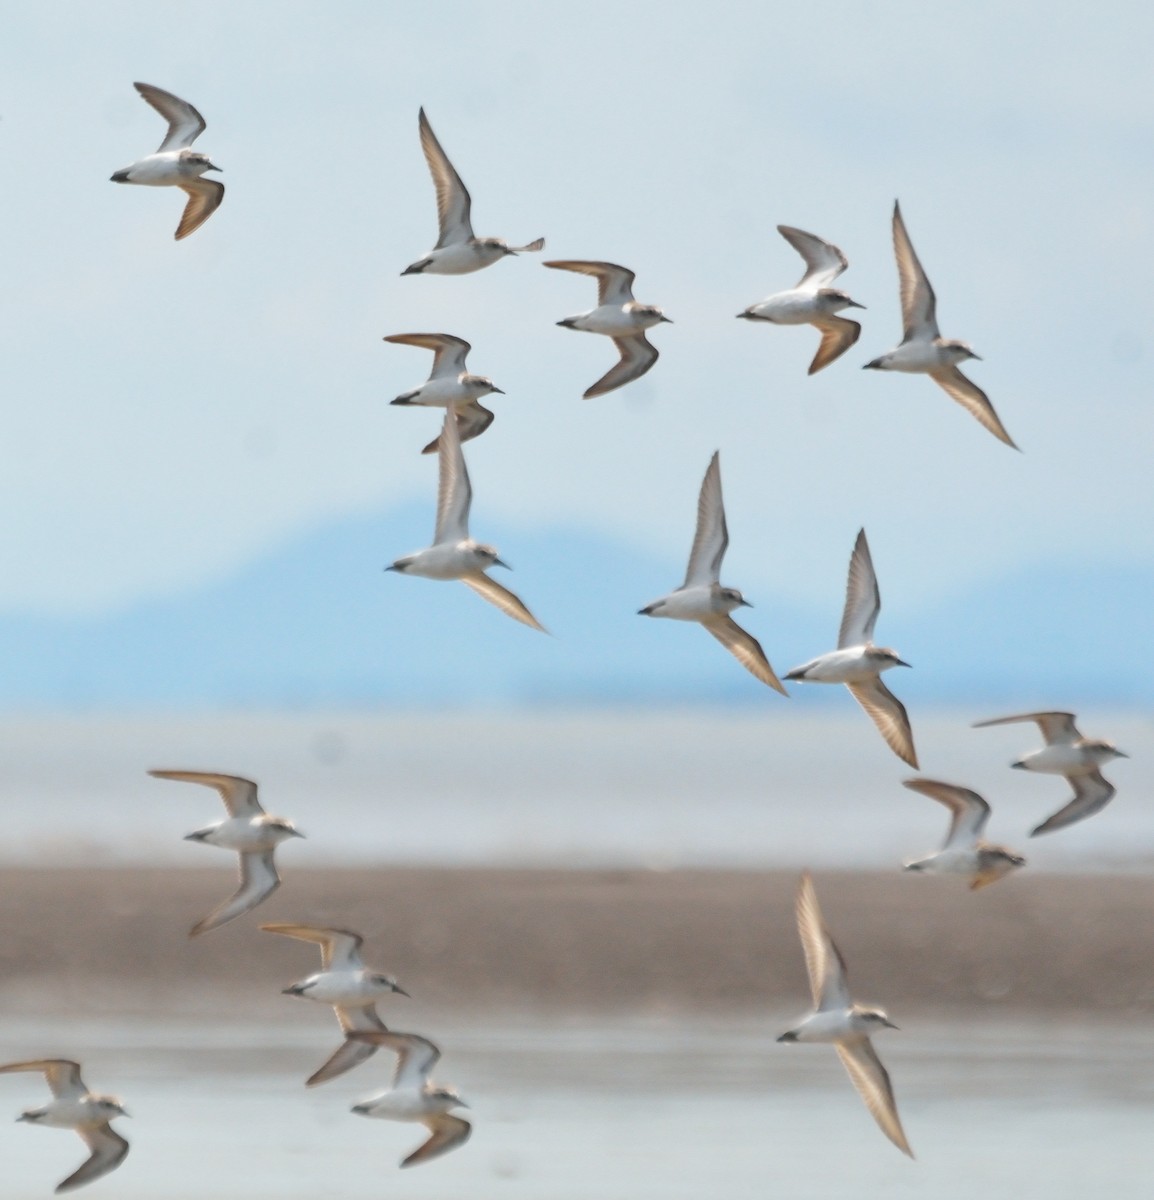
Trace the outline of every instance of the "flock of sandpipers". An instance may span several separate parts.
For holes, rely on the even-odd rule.
[[[398,1055],[392,1088],[352,1107],[360,1115],[424,1123],[430,1136],[400,1164],[420,1164],[465,1142],[472,1127],[451,1110],[466,1105],[457,1092],[429,1080],[440,1051],[427,1037],[389,1030],[376,1011],[376,1001],[403,990],[393,977],[364,966],[361,937],[348,929],[280,922],[261,929],[319,945],[323,968],[285,991],[334,1007],[345,1040],[306,1082],[311,1086],[336,1078],[386,1046]],[[461,444],[485,431],[495,418],[478,400],[501,391],[488,378],[466,372],[469,342],[445,333],[407,333],[384,340],[433,350],[431,378],[392,403],[445,408],[442,431],[423,451],[438,454],[439,488],[433,545],[392,562],[389,571],[463,582],[517,621],[544,630],[525,604],[486,573],[503,562],[493,547],[472,540],[468,531],[471,490]],[[883,1011],[856,1004],[849,991],[844,960],[825,926],[811,876],[805,872],[796,898],[797,919],[815,1010],[779,1042],[832,1042],[860,1095],[885,1135],[912,1158],[887,1073],[870,1042],[871,1033],[894,1027]],[[872,640],[881,597],[864,529],[852,552],[838,647],[786,673],[785,680],[845,684],[900,759],[919,768],[906,709],[880,679],[885,670],[909,664]],[[785,693],[762,648],[730,615],[746,602],[740,591],[720,584],[720,568],[728,543],[719,460],[715,452],[701,485],[695,535],[683,585],[641,609],[640,614],[700,623],[764,684]],[[985,394],[959,371],[959,363],[978,356],[963,342],[939,336],[935,297],[895,203],[892,226],[904,327],[900,345],[866,364],[869,368],[928,375],[1002,442],[1015,446]],[[216,772],[153,770],[154,777],[212,786],[221,795],[228,816],[186,838],[239,853],[241,882],[238,890],[192,928],[191,935],[203,934],[251,910],[279,886],[274,848],[299,834],[290,820],[265,813],[252,780]],[[777,227],[806,262],[800,283],[744,310],[739,317],[779,324],[812,324],[822,335],[809,374],[827,367],[859,339],[860,324],[836,314],[859,304],[831,284],[849,265],[838,247],[799,229]],[[55,1188],[65,1192],[103,1176],[123,1162],[130,1145],[109,1123],[126,1114],[119,1098],[88,1091],[75,1060],[37,1059],[0,1066],[0,1072],[43,1072],[54,1100],[22,1114],[21,1121],[76,1130],[91,1151],[88,1159]],[[169,122],[158,151],[111,175],[114,182],[180,187],[189,197],[175,235],[180,240],[198,229],[221,204],[225,186],[203,174],[218,167],[191,146],[206,125],[194,106],[155,86],[137,82],[136,91]],[[583,393],[590,398],[626,385],[651,369],[659,356],[645,332],[668,319],[659,308],[633,300],[633,271],[602,261],[556,260],[545,266],[592,276],[598,283],[598,306],[557,324],[611,337],[620,360]],[[1108,741],[1082,737],[1069,712],[1034,712],[976,723],[1037,722],[1046,745],[1014,763],[1015,767],[1065,776],[1074,795],[1032,833],[1062,829],[1099,811],[1115,794],[1099,767],[1124,754]],[[480,270],[507,256],[544,248],[544,238],[517,247],[472,233],[470,196],[421,110],[419,139],[435,185],[440,233],[436,246],[402,273],[456,275]],[[909,870],[960,875],[977,890],[1025,863],[1020,854],[982,839],[990,806],[974,791],[941,781],[915,777],[904,784],[944,804],[952,818],[942,849],[905,865]]]

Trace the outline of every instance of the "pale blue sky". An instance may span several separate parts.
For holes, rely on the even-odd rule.
[[[535,528],[583,526],[667,553],[675,584],[690,542],[696,491],[711,452],[720,446],[732,544],[725,579],[746,591],[823,605],[833,629],[855,530],[868,527],[885,594],[927,603],[1026,563],[1150,563],[1150,454],[1154,441],[1146,294],[1152,251],[1154,93],[1147,81],[1154,17],[1143,5],[1112,6],[1108,22],[1062,7],[1003,3],[832,5],[251,3],[184,5],[151,2],[10,6],[0,53],[0,131],[6,164],[1,328],[5,400],[0,428],[0,611],[95,612],[210,581],[303,528],[427,497],[432,524],[435,466],[416,453],[437,425],[434,414],[389,408],[387,400],[426,378],[428,355],[381,342],[384,333],[443,329],[474,342],[470,365],[502,386],[492,430],[467,447],[480,535],[487,512]],[[591,305],[593,285],[524,257],[461,279],[398,276],[435,238],[433,194],[416,135],[421,103],[473,195],[476,230],[521,242],[544,234],[548,257],[608,258],[636,269],[638,299],[663,305],[676,324],[655,331],[662,358],[643,382],[590,402],[579,395],[613,360],[609,343],[552,324]],[[895,195],[937,293],[943,333],[969,340],[984,360],[971,368],[1025,454],[1002,447],[928,380],[861,372],[901,331],[888,219]],[[797,279],[801,263],[773,226],[791,222],[837,242],[851,259],[843,284],[867,309],[861,342],[817,378],[805,377],[816,333],[743,324],[733,314]],[[181,194],[111,185],[108,175],[158,145],[164,125],[131,87],[140,78],[196,103],[209,124],[198,145],[224,168],[225,204],[190,240],[174,243]],[[381,546],[382,563],[415,546]]]

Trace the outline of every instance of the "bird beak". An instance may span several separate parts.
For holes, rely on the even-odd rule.
[[[501,559],[496,557],[493,561],[493,565],[502,567],[508,570],[512,570],[511,566]]]
[[[663,315],[659,318],[661,322],[669,323],[673,323],[671,319]]]
[[[1129,758],[1130,756],[1126,753],[1119,750],[1114,750],[1117,757]]]
[[[751,602],[748,601],[743,598],[740,602],[740,606],[750,607],[750,608],[754,607]]]
[[[492,393],[499,394],[505,394],[503,390],[494,386],[492,389]]]
[[[909,668],[912,665],[903,660],[897,659],[895,661],[895,665]]]
[[[472,1107],[463,1099],[458,1097],[455,1102],[456,1106],[468,1108]]]
[[[895,1024],[887,1019],[884,1019],[883,1023],[886,1027],[897,1030],[901,1028]]]
[[[206,170],[212,170],[220,172],[223,172],[223,169],[215,165],[210,162]]]
[[[880,365],[880,359],[875,359],[868,363],[863,365],[863,369],[879,369]]]
[[[394,992],[403,996],[407,998],[411,998],[410,994],[404,989],[397,985],[394,985]]]
[[[392,564],[382,569],[386,572],[399,570],[396,564]]]
[[[971,351],[970,353],[970,357],[978,361],[982,361],[982,357]]]
[[[303,839],[307,836],[298,830],[294,829],[290,831],[291,836]]]
[[[847,306],[859,308],[864,310],[867,307],[855,301],[849,300]]]

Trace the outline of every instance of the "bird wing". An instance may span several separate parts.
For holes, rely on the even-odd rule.
[[[871,718],[891,749],[904,761],[917,770],[918,766],[908,715],[903,705],[888,689],[878,676],[868,681],[851,683],[846,685],[854,697]]]
[[[524,603],[516,595],[480,571],[462,575],[461,580],[483,598],[517,621],[542,632],[549,632],[537,620]]]
[[[877,580],[864,528],[859,531],[852,554],[848,572],[845,604],[839,632],[838,649],[872,644],[874,628],[881,604]]]
[[[347,1038],[320,1067],[306,1081],[306,1086],[312,1087],[328,1081],[352,1069],[368,1059],[377,1051],[378,1045],[373,1042],[351,1038],[348,1034],[364,1032],[370,1033],[387,1032],[386,1027],[379,1017],[374,1005],[351,1007],[333,1005],[335,1013]]]
[[[704,628],[710,633],[756,678],[784,695],[788,694],[773,670],[759,642],[727,615],[701,621]]]
[[[321,949],[323,970],[356,970],[364,967],[361,951],[364,937],[352,931],[338,928],[319,927],[290,923],[268,923],[259,926],[264,931],[318,944]]]
[[[932,340],[940,335],[936,318],[936,300],[933,290],[910,241],[898,203],[895,201],[893,216],[893,239],[900,284],[900,294],[903,322],[903,342],[914,340]]]
[[[852,1004],[844,960],[825,926],[810,873],[806,871],[802,875],[796,899],[796,916],[814,1003],[817,1011],[848,1009]]]
[[[243,853],[239,854],[241,882],[236,892],[190,929],[190,936],[196,936],[220,926],[254,908],[281,884],[276,869],[273,850],[263,852]]]
[[[837,359],[858,340],[861,330],[861,323],[829,313],[811,322],[822,332],[821,341],[807,373],[813,375]]]
[[[178,185],[189,197],[174,236],[176,241],[185,238],[201,226],[222,202],[225,190],[224,185],[218,181],[198,177],[182,182]]]
[[[977,793],[968,789],[935,780],[920,778],[903,781],[904,786],[935,799],[951,811],[951,824],[942,849],[965,848],[973,846],[981,836],[990,814],[989,804]]]
[[[1001,441],[1014,449],[1019,449],[1006,430],[985,393],[963,374],[957,366],[953,365],[929,372],[930,377],[943,388],[950,397],[960,404],[990,432]]]
[[[419,129],[421,145],[434,183],[438,210],[439,236],[436,249],[473,240],[474,235],[470,216],[471,206],[470,196],[460,177],[444,152],[429,123],[422,107],[419,113]]]
[[[422,1123],[431,1131],[431,1136],[416,1150],[407,1156],[401,1163],[401,1167],[413,1166],[445,1153],[466,1141],[472,1132],[470,1122],[445,1112],[422,1117]]]
[[[570,271],[594,277],[598,280],[598,306],[611,305],[622,305],[633,300],[632,286],[635,278],[635,272],[616,264],[597,261],[575,260],[554,260],[543,263],[547,267]]]
[[[812,234],[794,227],[778,224],[778,231],[802,257],[806,264],[806,271],[796,287],[800,288],[809,286],[814,290],[827,286],[848,268],[848,260],[839,248]]]
[[[166,136],[158,148],[157,153],[188,148],[206,127],[206,122],[195,107],[169,92],[150,84],[135,82],[134,86],[138,92],[169,124]]]
[[[591,398],[607,393],[640,377],[650,370],[659,357],[659,352],[648,340],[642,332],[634,335],[612,339],[620,355],[620,361],[583,393],[583,398]]]
[[[708,585],[719,581],[721,563],[728,545],[728,534],[722,494],[718,451],[714,451],[699,491],[696,528],[683,587]]]
[[[868,1037],[861,1036],[856,1038],[841,1040],[836,1043],[837,1052],[853,1084],[883,1133],[906,1155],[914,1157],[903,1130],[898,1114],[889,1075],[877,1055]]]
[[[1081,735],[1075,725],[1075,714],[1064,712],[1034,712],[975,722],[972,726],[976,728],[1031,721],[1037,724],[1047,745],[1058,744],[1071,744],[1081,739]]]
[[[422,1088],[434,1066],[441,1056],[438,1047],[427,1038],[414,1034],[382,1030],[358,1031],[349,1034],[349,1038],[378,1046],[384,1046],[394,1051],[398,1056],[392,1088]]]
[[[470,440],[478,436],[486,430],[495,418],[492,412],[475,400],[466,404],[452,407],[455,414],[459,442]],[[422,449],[422,454],[438,453],[440,448],[440,434]]]
[[[1116,790],[1097,770],[1092,773],[1065,777],[1074,790],[1074,797],[1061,809],[1031,831],[1031,836],[1052,832],[1084,819],[1100,811],[1115,795]]]
[[[461,449],[454,411],[450,407],[445,414],[439,448],[439,475],[438,500],[434,544],[463,541],[468,538],[468,518],[471,504],[472,492],[466,465]]]
[[[387,335],[382,339],[387,342],[414,346],[431,350],[434,356],[430,379],[442,377],[456,377],[465,371],[466,357],[471,348],[470,343],[456,336],[439,333],[414,333],[408,334]]]
[[[27,1072],[33,1071],[42,1073],[51,1092],[57,1099],[74,1099],[86,1095],[88,1090],[81,1078],[79,1064],[73,1060],[57,1059],[41,1059],[24,1061],[0,1066],[0,1073]]]
[[[218,792],[230,817],[252,817],[265,813],[257,798],[257,784],[245,778],[217,773],[176,770],[165,770],[155,769],[148,771],[149,775],[156,778],[196,783],[213,788]]]
[[[58,1193],[66,1192],[92,1181],[112,1171],[123,1161],[129,1150],[129,1143],[106,1124],[96,1126],[90,1125],[78,1127],[76,1131],[90,1149],[90,1156],[79,1168],[60,1183],[54,1190]]]

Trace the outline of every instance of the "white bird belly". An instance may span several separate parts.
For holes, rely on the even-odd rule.
[[[304,997],[321,1003],[349,1007],[363,1007],[373,1003],[392,990],[368,983],[363,970],[340,972],[334,971],[318,973],[303,981],[299,986]]]
[[[1097,769],[1097,763],[1086,755],[1079,747],[1069,744],[1053,744],[1024,756],[1019,761],[1021,767],[1028,770],[1065,776],[1091,773]]]
[[[411,561],[405,568],[404,573],[440,580],[457,580],[467,573],[478,569],[478,563],[471,551],[471,542],[439,544],[420,551],[410,557]]]
[[[852,647],[834,651],[814,659],[796,670],[803,673],[803,682],[846,683],[865,682],[878,676],[879,670],[865,658],[862,647]]]
[[[778,324],[809,324],[821,313],[812,294],[807,292],[789,291],[771,295],[746,311],[754,316]]]
[[[694,587],[677,590],[646,606],[646,615],[680,620],[700,622],[715,615],[710,589]]]
[[[881,369],[912,373],[928,373],[951,365],[950,361],[942,355],[940,348],[934,342],[924,341],[906,343],[882,357]]]
[[[127,182],[150,186],[172,186],[187,182],[189,177],[188,171],[182,170],[181,160],[177,154],[166,153],[151,155],[134,163],[126,169]]]
[[[797,1042],[811,1042],[832,1043],[857,1032],[850,1013],[845,1010],[815,1012],[794,1029]]]
[[[579,330],[601,334],[612,337],[620,337],[634,335],[658,323],[659,318],[644,318],[625,310],[622,305],[604,305],[571,319],[571,327]]]
[[[258,818],[244,818],[238,817],[227,819],[212,827],[210,832],[200,839],[208,844],[229,850],[244,853],[259,852],[273,849],[283,838],[283,831],[276,829],[271,829]]]
[[[453,244],[431,251],[428,256],[430,263],[423,269],[424,273],[453,275],[469,273],[482,269],[504,256],[499,248],[481,246],[474,242],[465,241]]]
[[[442,1111],[442,1106],[431,1106],[425,1096],[418,1092],[394,1090],[362,1102],[366,1107],[362,1108],[358,1105],[358,1110],[362,1115],[378,1119],[401,1121],[417,1121],[433,1112]]]
[[[408,395],[408,403],[415,405],[445,407],[468,404],[476,395],[473,391],[462,386],[456,378],[444,377],[430,380]]]

